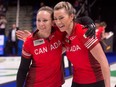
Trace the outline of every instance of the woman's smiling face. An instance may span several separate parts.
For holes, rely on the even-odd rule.
[[[38,31],[39,29],[39,34],[40,32],[42,36],[47,37],[48,37],[51,31],[52,21],[51,14],[49,12],[45,11],[39,11],[37,14],[36,20],[36,24]]]
[[[73,20],[73,16],[68,14],[65,9],[66,8],[62,8],[58,10],[54,10],[54,21],[56,25],[57,25],[61,32],[67,31],[67,30],[70,26],[70,25]]]

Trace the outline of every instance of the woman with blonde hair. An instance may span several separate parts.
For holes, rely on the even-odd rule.
[[[84,33],[86,32],[86,29],[83,29],[82,25],[73,21],[75,17],[74,12],[75,12],[74,9],[70,3],[65,1],[62,1],[55,5],[54,10],[54,19],[55,23],[60,30],[61,32],[65,32],[68,34],[66,34],[64,44],[66,48],[66,54],[68,58],[73,65],[73,77],[72,86],[70,87],[110,87],[110,71],[108,62],[106,57],[99,42],[97,38],[91,37],[93,38],[89,38],[85,37]]]

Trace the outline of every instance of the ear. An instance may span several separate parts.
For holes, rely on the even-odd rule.
[[[73,14],[70,15],[70,16],[72,20],[74,19],[75,15]]]

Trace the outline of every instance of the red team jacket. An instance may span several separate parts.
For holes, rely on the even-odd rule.
[[[27,76],[26,83],[26,87],[57,87],[61,86],[64,82],[63,72],[62,67],[62,40],[63,36],[62,33],[57,30],[56,31],[52,33],[50,37],[46,39],[35,37],[37,36],[33,37],[33,36],[28,37],[24,44],[22,52],[22,55],[26,58],[32,58],[32,64],[31,64],[29,72]]]
[[[79,24],[75,24],[74,29],[71,35],[65,39],[65,44],[67,51],[66,49],[66,54],[68,58],[71,62],[72,63],[74,68],[72,69],[74,69],[73,74],[73,81],[80,84],[88,84],[103,80],[103,78],[100,65],[97,61],[92,55],[90,52],[90,50],[98,44],[98,40],[97,38],[93,39],[95,38],[88,38],[84,37],[85,29],[82,29],[82,26]]]

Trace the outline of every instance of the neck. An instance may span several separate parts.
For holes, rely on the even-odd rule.
[[[45,33],[46,34],[39,32],[38,33],[38,37],[43,38],[48,38],[50,36],[51,32]]]

